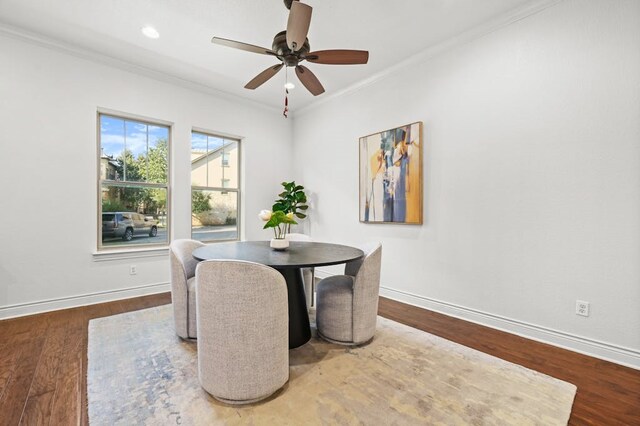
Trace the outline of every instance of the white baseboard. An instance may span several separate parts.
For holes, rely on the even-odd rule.
[[[380,295],[384,297],[474,323],[503,331],[536,341],[551,345],[640,370],[640,351],[618,345],[589,338],[489,313],[443,301],[430,298],[399,290],[386,286],[381,286]],[[316,277],[323,278],[333,275],[327,271],[322,269],[316,269]]]
[[[57,310],[77,307],[102,303],[153,294],[161,293],[170,291],[170,283],[163,282],[132,287],[65,297],[11,305],[0,306],[0,320]]]
[[[380,295],[388,298],[464,320],[517,335],[526,338],[566,349],[640,370],[640,351],[605,342],[576,335],[513,319],[418,295],[386,287],[381,286]]]

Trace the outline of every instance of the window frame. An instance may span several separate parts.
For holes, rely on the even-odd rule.
[[[241,169],[242,165],[242,138],[238,136],[233,136],[222,133],[193,127],[191,130],[190,137],[190,153],[192,148],[191,142],[194,133],[209,137],[222,138],[225,142],[228,140],[237,143],[237,188],[225,188],[221,186],[195,186],[190,184],[190,200],[193,196],[193,191],[217,191],[223,194],[231,192],[235,193],[237,202],[236,223],[237,234],[236,238],[204,240],[197,240],[205,244],[241,241],[241,232],[242,228],[241,219],[241,199],[242,181],[241,179],[242,173]],[[221,166],[224,175],[224,170],[231,167],[228,165],[223,165],[221,152]],[[190,223],[190,231],[191,239],[195,239],[193,236],[193,225]],[[193,206],[191,202],[190,211],[190,221],[193,214]],[[207,183],[209,183],[208,174],[208,165],[207,168]],[[226,144],[223,144],[223,153],[226,146]]]
[[[169,247],[172,239],[172,193],[171,188],[173,123],[168,121],[160,120],[122,112],[98,108],[96,114],[96,130],[97,192],[96,196],[97,204],[96,231],[96,239],[97,253],[114,252],[134,252],[151,249],[164,249]],[[129,181],[101,180],[101,155],[102,151],[101,128],[101,116],[105,116],[126,121],[133,121],[150,126],[166,127],[168,131],[167,146],[167,178],[165,183],[156,183]],[[158,189],[166,189],[167,202],[166,207],[166,222],[167,236],[166,241],[156,243],[122,244],[104,247],[102,239],[102,189],[104,184],[114,187],[130,188],[135,187]]]

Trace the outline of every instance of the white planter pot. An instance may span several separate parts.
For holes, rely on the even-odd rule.
[[[275,250],[286,250],[289,246],[289,240],[285,238],[281,239],[272,238],[270,242],[270,247],[274,249]]]

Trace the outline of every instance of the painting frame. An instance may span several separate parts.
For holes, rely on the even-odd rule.
[[[423,121],[417,121],[411,123],[360,137],[358,141],[358,150],[359,222],[367,224],[422,225],[423,221]],[[396,197],[396,190],[399,186],[401,196]]]

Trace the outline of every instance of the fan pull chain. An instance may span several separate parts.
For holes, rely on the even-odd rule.
[[[288,119],[288,110],[289,112],[288,105],[288,96],[289,92],[288,87],[288,67],[285,67],[285,86],[284,84],[285,90],[285,96],[284,107],[283,116]]]
[[[288,118],[288,95],[289,93],[288,89],[285,89],[285,94],[284,109],[283,114],[285,118]]]

